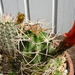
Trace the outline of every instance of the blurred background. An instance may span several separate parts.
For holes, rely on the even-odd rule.
[[[53,1],[55,0],[0,0],[2,5],[3,13],[11,14],[15,17],[16,16],[18,12],[24,13],[27,17],[29,19],[32,21],[36,21],[44,19],[46,19],[46,23],[47,22],[51,24],[47,26],[49,27],[53,27],[51,26],[54,22],[54,26],[56,25],[55,29],[56,27],[55,33],[57,33],[61,34],[65,32],[68,32],[71,28],[75,19],[75,0],[56,0],[55,5]],[[1,13],[1,9],[0,7],[0,11]],[[53,22],[54,17],[55,19]],[[52,6],[56,5],[55,6],[55,7]]]

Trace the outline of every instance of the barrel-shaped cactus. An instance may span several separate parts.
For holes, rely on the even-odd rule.
[[[20,28],[23,30],[19,30],[23,33],[21,33],[22,35],[21,34],[22,38],[19,44],[21,52],[22,50],[23,52],[24,53],[26,57],[28,62],[35,64],[36,63],[45,62],[46,61],[48,57],[52,57],[52,52],[54,48],[51,48],[52,38],[50,38],[50,34],[49,36],[45,31],[45,30],[49,30],[50,29],[45,29],[38,23],[36,23],[32,25],[29,23],[24,24],[22,27],[24,28]]]
[[[57,54],[58,46],[57,44],[53,42],[55,37],[57,36],[55,35],[56,36],[51,36],[51,32],[49,35],[46,31],[46,30],[50,30],[51,29],[46,29],[41,26],[41,24],[37,23],[34,24],[30,23],[24,23],[24,25],[22,25],[22,26],[19,30],[20,32],[19,36],[20,34],[19,38],[20,37],[19,43],[18,47],[19,45],[18,50],[20,50],[23,54],[23,59],[20,61],[24,61],[21,63],[23,63],[22,68],[27,68],[23,70],[26,71],[27,74],[34,75],[42,75],[45,71],[46,70],[50,67],[50,63],[48,68],[48,66],[45,66],[50,62],[50,58],[52,61],[52,57],[53,59],[56,54]]]

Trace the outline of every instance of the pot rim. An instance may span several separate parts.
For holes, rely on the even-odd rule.
[[[69,68],[70,68],[70,72],[69,75],[74,75],[74,68],[72,60],[70,56],[67,51],[64,51],[65,56],[66,55]]]

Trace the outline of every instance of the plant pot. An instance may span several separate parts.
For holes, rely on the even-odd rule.
[[[67,60],[69,71],[69,75],[74,75],[74,70],[73,63],[70,56],[66,50],[65,52],[64,52],[67,58]]]

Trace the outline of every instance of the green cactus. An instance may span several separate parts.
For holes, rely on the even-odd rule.
[[[50,48],[50,44],[52,40],[51,38],[50,40],[50,38],[46,32],[41,28],[42,27],[38,25],[40,27],[36,27],[37,25],[37,24],[30,26],[29,24],[27,28],[29,29],[26,29],[26,26],[24,32],[22,35],[23,38],[21,38],[25,41],[21,41],[19,47],[20,45],[20,51],[23,51],[25,55],[25,56],[29,57],[28,56],[30,57],[28,58],[27,59],[28,62],[32,60],[34,61],[30,62],[34,64],[36,63],[45,62],[46,59],[47,61],[48,56],[46,55],[50,54],[50,53],[49,49],[50,50],[49,46]]]
[[[45,31],[39,24],[31,25],[28,23],[27,22],[24,26],[23,31],[21,30],[19,31],[22,31],[21,36],[22,38],[20,42],[19,43],[20,50],[25,56],[25,60],[24,61],[26,62],[24,62],[27,66],[26,67],[32,70],[35,70],[36,72],[37,73],[33,72],[29,75],[42,75],[42,73],[46,70],[45,67],[46,64],[49,63],[50,58],[51,58],[55,55],[56,51],[56,47],[54,47],[55,45],[53,47],[52,39],[53,41],[53,37],[50,37],[50,35],[48,35]],[[45,64],[43,65],[41,67],[41,64]],[[29,68],[30,65],[31,68]]]

